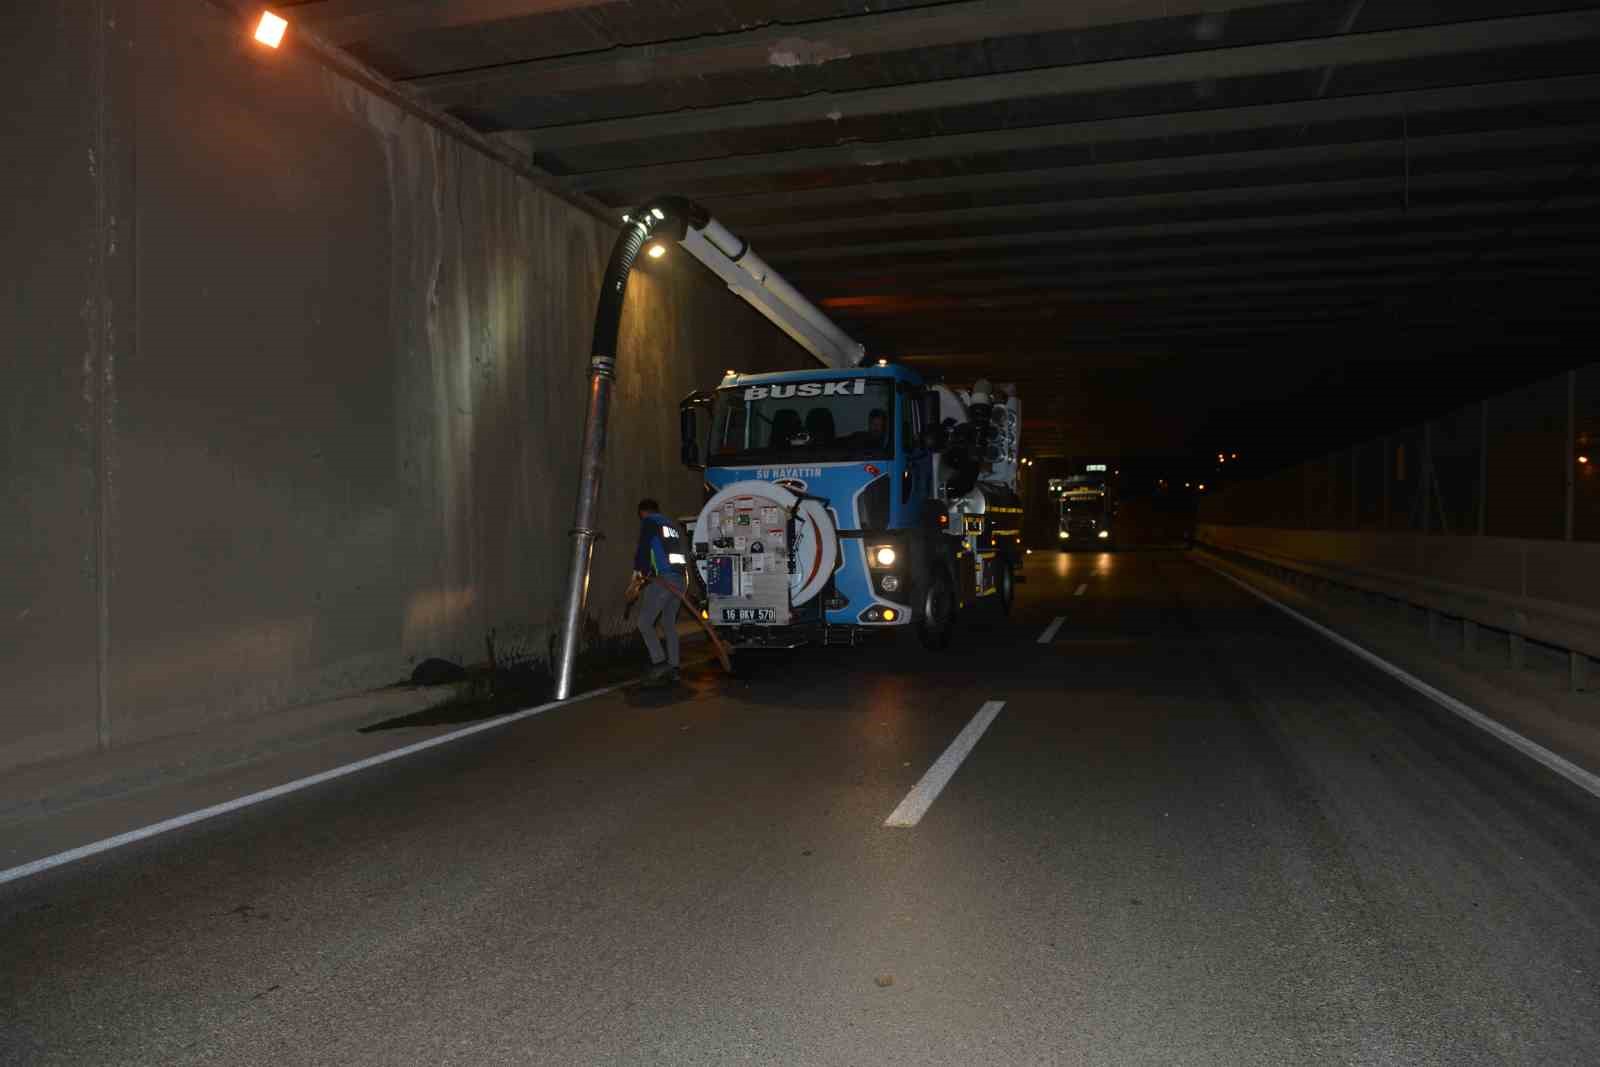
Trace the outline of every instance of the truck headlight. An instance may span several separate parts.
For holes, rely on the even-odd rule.
[[[886,568],[893,566],[897,559],[897,553],[892,546],[884,545],[875,547],[871,550],[872,558],[877,566]]]

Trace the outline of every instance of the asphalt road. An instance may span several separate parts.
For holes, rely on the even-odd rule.
[[[969,620],[955,650],[937,657],[915,648],[817,650],[753,663],[748,681],[698,671],[677,701],[621,694],[570,707],[0,889],[0,1058],[9,1063],[289,1063],[1590,1064],[1600,1061],[1600,805],[1175,552],[1032,557],[1015,613]],[[1006,705],[917,827],[888,828],[883,821],[987,700]],[[1066,620],[1049,644],[1037,640],[1055,616]]]

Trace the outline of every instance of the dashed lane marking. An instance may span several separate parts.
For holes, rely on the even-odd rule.
[[[1055,617],[1036,641],[1040,644],[1050,644],[1056,636],[1065,621],[1065,617]]]
[[[1074,596],[1083,596],[1087,589],[1087,583],[1083,583],[1078,586],[1074,593]]]
[[[1004,706],[1005,701],[987,701],[979,710],[886,820],[884,826],[902,828],[913,827],[917,825]]]

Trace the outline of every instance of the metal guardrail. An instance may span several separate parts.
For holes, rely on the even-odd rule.
[[[1507,635],[1511,661],[1520,667],[1528,640],[1568,652],[1571,688],[1588,689],[1588,659],[1600,657],[1600,546],[1579,543],[1456,537],[1402,533],[1270,529],[1201,524],[1196,540],[1206,547],[1251,561],[1290,578],[1307,578],[1410,604],[1428,612],[1431,631],[1445,618],[1462,620],[1464,644],[1472,650],[1483,627]]]

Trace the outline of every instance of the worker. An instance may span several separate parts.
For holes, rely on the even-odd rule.
[[[863,431],[859,431],[851,436],[851,442],[854,447],[870,451],[882,451],[890,447],[888,422],[886,412],[879,408],[874,408],[869,412],[867,428]]]
[[[678,526],[661,512],[657,500],[647,497],[640,500],[637,506],[640,526],[634,561],[634,574],[650,581],[639,600],[638,627],[644,639],[651,660],[651,669],[645,680],[651,684],[671,684],[679,679],[680,654],[677,621],[680,592],[687,587],[687,541]],[[666,648],[655,632],[659,620]]]
[[[882,409],[874,408],[869,412],[868,431],[869,438],[882,447],[887,445],[887,415]]]

